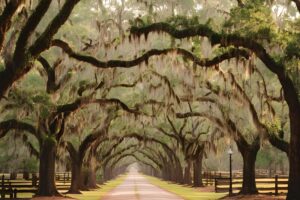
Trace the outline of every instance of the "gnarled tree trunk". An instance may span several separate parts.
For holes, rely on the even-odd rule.
[[[90,189],[94,189],[98,188],[97,184],[96,171],[94,169],[90,168],[88,170],[88,174],[86,187]]]
[[[258,193],[258,191],[256,187],[255,174],[255,164],[257,153],[259,149],[259,145],[255,145],[254,147],[248,148],[242,153],[243,161],[243,181],[242,188],[240,192],[242,194],[254,194]]]
[[[287,200],[296,200],[300,199],[300,188],[299,190],[300,182],[300,122],[299,124],[300,116],[300,108],[294,108],[294,110],[290,110],[290,121],[291,135],[290,139],[289,158],[289,162],[290,166],[289,177],[288,191]]]
[[[182,184],[184,183],[183,176],[183,170],[180,162],[177,162],[176,169],[175,167],[174,174],[175,180],[173,180],[177,183]]]
[[[38,196],[52,196],[59,195],[59,194],[56,188],[55,181],[55,160],[57,149],[57,145],[56,141],[52,138],[46,138],[41,145],[40,150],[40,156],[39,177],[39,185],[37,193]]]
[[[196,157],[196,159],[194,161],[194,165],[193,169],[194,169],[193,183],[193,187],[203,187],[202,176],[202,168],[203,152],[204,154],[203,149]]]
[[[96,159],[94,155],[91,155],[90,160],[89,158],[88,165],[87,174],[85,187],[88,189],[94,189],[98,188],[97,183],[97,179],[96,175],[97,171],[97,166],[96,162],[97,163]]]
[[[243,181],[242,188],[240,192],[240,194],[257,194],[258,192],[257,187],[256,189],[255,172],[255,163],[257,154],[260,148],[260,140],[258,135],[253,142],[251,143],[253,144],[248,144],[246,140],[242,137],[238,137],[235,141],[243,159]]]
[[[82,162],[78,161],[74,160],[76,161],[72,161],[71,165],[72,165],[71,175],[72,174],[71,180],[71,184],[70,188],[68,192],[70,194],[79,194],[81,193],[80,190],[82,187]]]
[[[185,167],[184,174],[184,184],[191,185],[192,181],[191,180],[191,162],[189,159],[187,162],[187,166]]]

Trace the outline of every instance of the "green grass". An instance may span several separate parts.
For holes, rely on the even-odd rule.
[[[69,194],[67,195],[71,197],[80,200],[101,200],[105,195],[123,182],[126,176],[127,175],[122,175],[117,178],[106,183],[102,185],[100,185],[100,188],[95,190],[89,191],[82,191],[82,194],[75,194],[73,195]]]
[[[146,176],[146,177],[150,182],[151,183],[159,187],[177,195],[185,199],[186,200],[200,200],[198,199],[205,200],[215,200],[223,197],[227,194],[225,193],[203,192],[202,192],[194,188],[176,184],[160,180],[160,179],[152,177]]]

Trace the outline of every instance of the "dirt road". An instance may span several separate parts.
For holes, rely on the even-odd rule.
[[[103,200],[183,200],[183,199],[158,187],[148,182],[148,180],[144,177],[136,172],[130,172],[123,183],[117,187],[104,197]]]

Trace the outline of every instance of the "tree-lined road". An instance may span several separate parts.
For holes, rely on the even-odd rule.
[[[183,199],[158,187],[152,184],[144,177],[138,173],[133,171],[131,171],[126,178],[123,183],[110,192],[103,200],[183,200]]]

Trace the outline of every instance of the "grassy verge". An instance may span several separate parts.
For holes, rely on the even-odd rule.
[[[123,182],[126,176],[127,175],[122,175],[115,179],[108,182],[103,185],[101,185],[99,189],[94,190],[90,191],[82,191],[82,194],[67,195],[69,196],[76,199],[81,200],[101,200],[105,195]]]
[[[151,183],[161,188],[177,195],[185,199],[186,200],[200,200],[198,199],[205,200],[215,200],[223,197],[227,194],[225,193],[203,192],[202,192],[194,188],[180,185],[160,180],[160,179],[148,176],[145,177],[151,182],[149,183]]]

